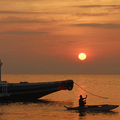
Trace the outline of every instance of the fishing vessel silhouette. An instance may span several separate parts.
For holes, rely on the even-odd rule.
[[[57,81],[53,82],[47,82],[31,83],[26,82],[14,83],[9,83],[6,81],[1,81],[1,68],[2,64],[0,59],[0,101],[10,101],[8,100],[17,101],[22,101],[27,100],[27,101],[31,100],[35,100],[44,96],[52,93],[55,92],[62,90],[72,90],[74,81],[72,80]]]

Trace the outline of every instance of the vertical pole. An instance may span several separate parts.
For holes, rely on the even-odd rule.
[[[0,60],[0,83],[1,81],[1,65],[2,67],[1,58]]]

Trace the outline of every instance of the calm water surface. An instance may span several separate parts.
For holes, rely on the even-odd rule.
[[[79,95],[83,93],[83,96],[88,95],[87,104],[91,104],[89,105],[96,104],[116,104],[120,105],[120,94],[119,96],[120,90],[120,75],[81,75],[77,74],[67,75],[63,74],[59,75],[49,75],[43,74],[45,75],[33,74],[20,74],[16,75],[12,74],[6,74],[2,75],[2,80],[10,82],[19,82],[23,81],[34,82],[38,82],[57,81],[69,79],[73,79],[75,83],[79,84],[81,87],[93,93],[104,97],[108,97],[110,99],[103,99],[93,96],[88,93],[87,93],[74,84],[74,87],[72,91],[60,91],[46,96],[42,98],[41,97],[41,102],[33,103],[25,103],[19,102],[7,104],[2,104],[1,102],[0,109],[0,120],[51,120],[81,120],[79,119],[86,120],[120,120],[120,107],[112,111],[114,112],[102,113],[87,113],[81,114],[77,112],[73,111],[67,111],[64,107],[64,105],[71,106],[77,106],[78,104]]]

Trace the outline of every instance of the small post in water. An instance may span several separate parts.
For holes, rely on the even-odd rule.
[[[1,58],[0,60],[0,83],[1,81],[1,65],[2,67]]]

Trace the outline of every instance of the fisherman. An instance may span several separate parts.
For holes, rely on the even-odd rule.
[[[86,102],[87,94],[85,98],[82,97],[82,95],[80,95],[79,103],[79,107],[84,107],[86,103]]]

